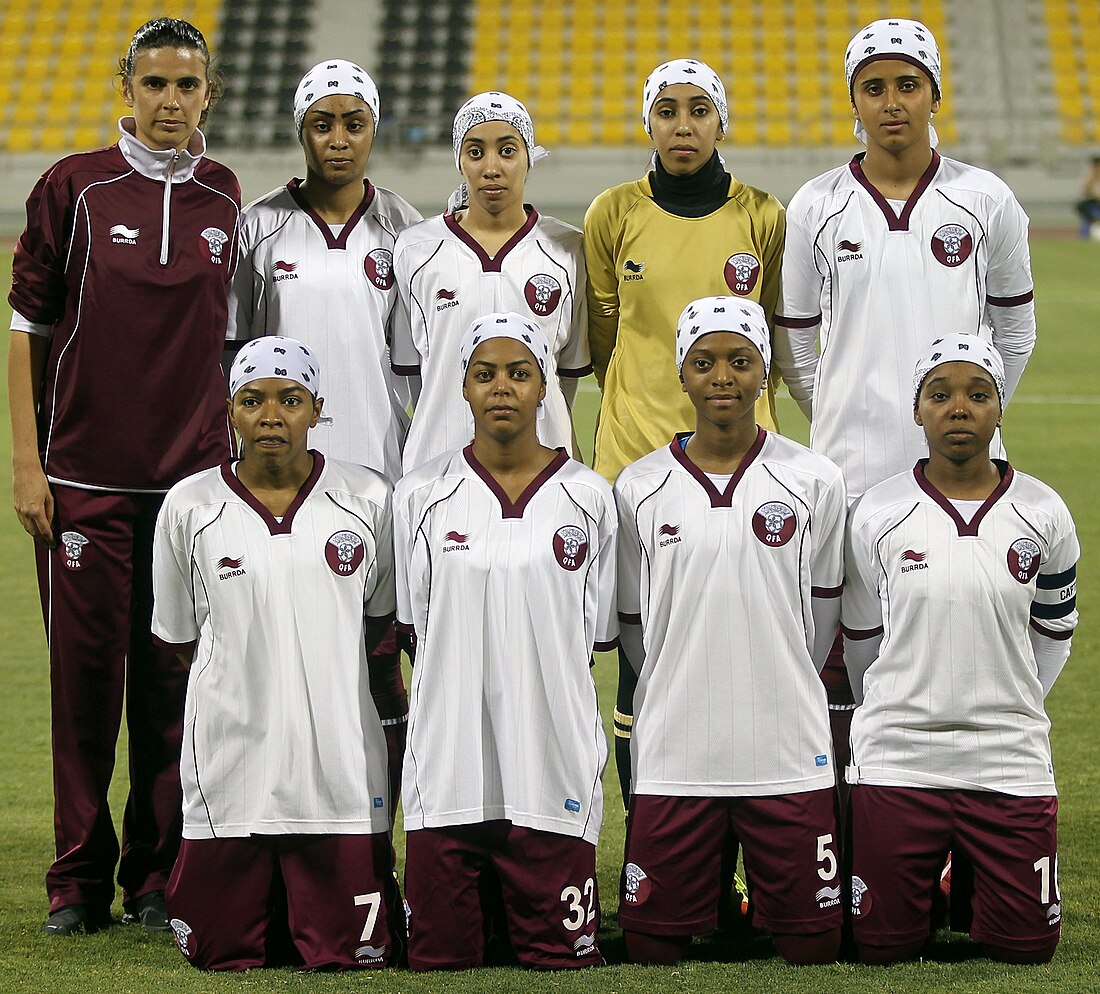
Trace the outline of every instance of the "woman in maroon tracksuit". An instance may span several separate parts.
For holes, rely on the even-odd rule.
[[[150,634],[152,529],[165,490],[184,477],[219,463],[230,454],[220,362],[227,319],[226,290],[236,259],[240,190],[232,171],[204,157],[205,140],[198,128],[220,91],[203,35],[187,21],[162,18],[141,26],[120,63],[123,96],[133,115],[120,120],[120,140],[110,148],[64,157],[42,176],[27,202],[28,224],[16,247],[10,301],[13,311],[9,364],[15,510],[34,543],[51,664],[56,860],[47,874],[48,934],[66,935],[110,925],[116,861],[127,920],[150,930],[167,929],[163,892],[179,843],[181,805],[178,766],[186,674],[172,654],[153,645]],[[125,690],[131,780],[120,851],[107,800]]]

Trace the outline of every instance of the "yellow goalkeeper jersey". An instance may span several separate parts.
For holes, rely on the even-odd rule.
[[[771,325],[778,300],[786,215],[777,198],[731,178],[727,202],[710,214],[696,219],[669,214],[654,201],[648,177],[608,189],[593,201],[584,221],[584,245],[588,276],[589,339],[593,365],[602,396],[596,433],[594,468],[610,482],[630,463],[669,442],[676,432],[694,429],[695,412],[680,383],[675,358],[676,322],[683,308],[694,299],[712,295],[736,295],[759,301]],[[773,391],[778,375],[773,365],[771,382],[757,404],[757,422],[768,430],[777,430]]]

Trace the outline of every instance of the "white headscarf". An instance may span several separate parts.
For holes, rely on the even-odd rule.
[[[662,90],[672,84],[687,83],[699,87],[712,101],[718,113],[722,131],[727,133],[729,120],[726,92],[720,78],[709,66],[700,61],[689,59],[676,59],[662,64],[652,71],[643,86],[642,119],[647,134],[652,135],[649,120],[650,113]]]
[[[924,381],[933,370],[940,365],[951,362],[969,362],[988,372],[994,381],[1002,410],[1004,406],[1006,386],[1004,364],[1000,354],[991,344],[975,335],[965,334],[952,334],[935,340],[917,360],[914,373],[914,407],[917,402]]]
[[[537,363],[545,381],[549,354],[548,340],[539,325],[514,312],[495,312],[476,319],[466,331],[460,343],[460,358],[463,378],[475,350],[482,342],[496,338],[508,338],[521,343],[531,352]]]
[[[718,332],[730,332],[745,336],[756,348],[764,362],[766,376],[770,373],[771,355],[771,337],[765,314],[760,304],[752,300],[733,296],[711,296],[694,300],[685,307],[678,320],[676,336],[677,368],[682,369],[688,353],[694,343],[705,335]]]
[[[874,21],[856,34],[849,43],[845,56],[845,76],[851,98],[854,78],[864,66],[871,62],[883,59],[895,59],[907,62],[921,69],[932,80],[935,98],[942,98],[942,77],[940,52],[933,33],[921,22],[909,19],[893,18]],[[858,119],[854,126],[854,134],[864,145],[867,141],[866,130]],[[930,146],[934,148],[938,145],[938,137],[934,127],[929,127]]]
[[[231,367],[229,377],[230,397],[235,396],[240,388],[255,380],[269,378],[283,378],[299,383],[316,398],[320,390],[319,365],[308,347],[296,339],[276,336],[266,336],[252,340],[240,350]]]
[[[366,103],[373,115],[376,129],[379,122],[380,107],[378,90],[372,78],[360,66],[345,60],[335,59],[319,63],[307,72],[298,85],[294,98],[294,117],[297,136],[301,139],[305,115],[312,105],[326,96],[337,94],[354,96]]]
[[[535,143],[533,121],[524,104],[508,94],[497,91],[489,91],[472,96],[460,107],[454,119],[452,131],[453,150],[456,166],[461,173],[461,148],[466,135],[474,126],[490,121],[500,121],[513,125],[525,143],[530,168],[549,154],[545,148]],[[451,195],[446,209],[451,213],[468,205],[468,188],[464,181]]]

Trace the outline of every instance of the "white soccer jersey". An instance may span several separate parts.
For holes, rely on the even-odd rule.
[[[611,489],[602,478],[561,451],[514,505],[467,448],[435,459],[400,480],[394,498],[399,622],[412,627],[418,640],[411,690],[408,737],[403,776],[404,823],[407,829],[433,828],[505,819],[515,825],[598,842],[603,806],[601,775],[608,753],[589,665],[593,648],[609,648],[617,636],[614,596],[616,514]]]
[[[364,612],[379,619],[393,614],[395,605],[390,484],[370,469],[325,459],[317,453],[313,472],[280,522],[240,483],[229,464],[191,477],[169,491],[158,520],[154,549],[154,635],[173,646],[197,643],[187,689],[181,775],[184,797],[184,838],[196,839],[272,834],[379,833],[390,829],[385,736],[370,693],[364,642]]]
[[[933,153],[933,161],[899,214],[865,178],[858,159],[811,180],[799,190],[788,206],[781,303],[776,318],[776,362],[792,393],[805,410],[812,395],[811,447],[838,463],[852,496],[908,468],[928,451],[923,434],[912,418],[912,377],[916,359],[934,339],[948,333],[972,333],[992,342],[1004,359],[1009,397],[1017,384],[1034,345],[1035,325],[1026,215],[1006,185],[992,173]]]
[[[723,492],[690,460],[683,447],[687,434],[632,464],[620,474],[615,487],[620,517],[618,602],[621,622],[642,624],[645,656],[635,695],[631,749],[634,793],[687,796],[763,796],[828,788],[835,783],[825,689],[809,652],[815,636],[810,597],[838,597],[841,589],[846,496],[840,473],[832,463],[793,441],[763,430]]]
[[[572,421],[558,377],[581,377],[591,371],[587,334],[585,271],[580,230],[529,208],[528,220],[492,260],[449,214],[433,217],[401,233],[395,251],[398,302],[394,320],[393,360],[395,372],[422,376],[422,386],[404,454],[405,472],[447,451],[465,446],[473,436],[473,416],[461,394],[459,341],[474,320],[492,312],[515,311],[537,322],[547,337],[552,359],[547,370],[547,392],[538,424],[539,439],[546,446],[572,448]]]
[[[369,466],[395,481],[400,476],[401,452],[409,424],[407,383],[391,371],[388,325],[396,297],[392,261],[397,233],[422,218],[418,212],[395,193],[367,184],[364,201],[337,234],[305,201],[296,179],[247,206],[242,223],[242,255],[231,291],[229,337],[244,340],[265,335],[290,336],[308,344],[321,365],[324,406],[321,422],[311,432],[309,443],[330,457]]]
[[[863,675],[864,703],[853,713],[851,782],[901,786],[990,790],[1019,795],[1047,795],[1055,792],[1043,693],[1028,632],[1029,625],[1050,638],[1068,638],[1076,624],[1075,583],[1079,547],[1070,513],[1061,498],[1043,483],[1003,465],[1003,481],[967,523],[954,506],[925,479],[921,465],[869,490],[852,509],[842,612],[848,638],[882,637],[878,655]]]

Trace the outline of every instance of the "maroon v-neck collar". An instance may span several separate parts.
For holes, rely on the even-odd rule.
[[[323,236],[329,249],[346,250],[348,240],[354,228],[364,215],[372,202],[376,192],[369,180],[364,179],[364,197],[360,204],[344,224],[339,236],[334,235],[329,224],[318,214],[305,198],[301,188],[302,180],[294,178],[287,185],[287,189],[299,208],[305,212]]]
[[[502,263],[510,251],[532,230],[538,219],[538,213],[531,205],[525,204],[524,207],[527,212],[527,218],[524,223],[501,248],[494,257],[490,258],[483,247],[461,226],[452,213],[443,214],[443,220],[452,233],[473,251],[481,263],[484,272],[501,272]]]
[[[849,164],[850,171],[858,183],[863,186],[882,212],[891,231],[908,231],[910,217],[919,199],[931,182],[939,166],[942,157],[933,148],[931,162],[918,181],[914,189],[906,201],[900,216],[896,215],[892,207],[880,191],[872,185],[863,172],[861,163],[865,153],[859,153]]]
[[[758,425],[758,434],[723,491],[719,491],[709,476],[694,463],[686,452],[686,441],[692,436],[691,432],[678,433],[670,445],[670,450],[673,456],[707,493],[712,507],[731,507],[734,493],[737,486],[744,474],[759,454],[766,440],[767,432]]]
[[[493,476],[476,458],[471,444],[463,448],[463,455],[469,465],[498,499],[501,506],[503,518],[522,518],[526,506],[544,484],[549,481],[570,458],[563,448],[559,447],[556,455],[550,462],[531,482],[514,503]]]
[[[920,459],[912,470],[918,486],[942,508],[955,524],[959,537],[973,537],[977,536],[980,523],[998,500],[1003,496],[1011,484],[1014,474],[1012,467],[1004,460],[993,460],[1001,473],[1001,480],[982,504],[969,523],[965,521],[950,499],[943,495],[925,476],[924,469],[928,459]]]
[[[320,477],[324,466],[324,458],[321,453],[310,450],[314,460],[312,470],[279,522],[270,511],[240,480],[234,471],[234,462],[223,463],[221,467],[222,476],[227,486],[261,517],[267,526],[271,535],[291,534],[294,516],[312,491]]]

